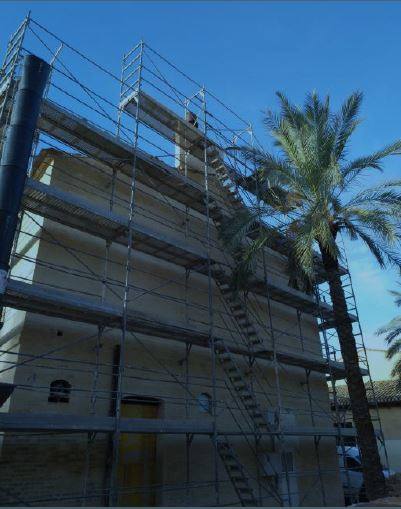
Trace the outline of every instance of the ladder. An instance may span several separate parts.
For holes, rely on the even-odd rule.
[[[371,376],[363,334],[359,316],[358,309],[346,252],[343,239],[340,236],[339,248],[342,256],[342,266],[346,269],[341,278],[341,282],[345,297],[348,313],[357,317],[353,324],[353,333],[357,347],[358,354],[359,366],[367,370],[367,379],[364,384],[368,400],[372,406],[371,418],[377,432],[385,461],[385,465],[388,469],[388,455],[384,437],[383,429],[373,381]],[[339,343],[335,320],[327,321],[320,314],[319,319],[319,330],[321,337],[321,344],[325,348],[328,361],[331,357],[338,362],[336,345]],[[329,289],[321,285],[316,285],[317,301],[325,303],[331,301]],[[340,417],[339,410],[336,406],[337,394],[335,379],[330,379],[331,384],[328,385],[330,398],[335,408],[338,418]],[[345,420],[348,411],[352,410],[349,404],[341,410]],[[341,426],[338,433],[341,440]]]
[[[224,465],[224,466],[242,506],[257,506],[258,504],[257,500],[249,483],[248,477],[245,472],[242,464],[230,443],[228,442],[227,437],[219,436],[217,440],[217,451]]]
[[[0,71],[0,148],[3,140],[3,133],[6,126],[9,112],[11,107],[10,105],[16,89],[16,84],[13,78],[21,56],[21,51],[24,38],[29,21],[29,14],[10,38],[7,47]]]

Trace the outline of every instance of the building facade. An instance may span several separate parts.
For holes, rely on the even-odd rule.
[[[230,252],[220,238],[224,223],[251,204],[229,161],[228,150],[209,136],[200,114],[180,115],[137,87],[120,97],[117,134],[85,118],[79,107],[74,111],[47,96],[43,99],[33,160],[25,185],[20,221],[3,302],[5,308],[1,332],[0,381],[6,395],[0,410],[1,444],[0,454],[1,504],[66,505],[184,506],[188,505],[343,506],[343,496],[327,382],[345,377],[342,364],[328,359],[331,353],[320,344],[319,332],[333,326],[331,305],[316,302],[315,297],[289,286],[286,239],[281,239],[278,227],[256,265],[245,292],[235,292],[230,285],[235,264],[235,253]],[[156,135],[164,138],[176,162],[167,164],[162,155],[144,149],[145,143],[155,145]],[[13,73],[3,87],[3,105],[13,106],[7,94],[15,83]],[[146,139],[137,133],[141,122],[151,132]]]
[[[2,369],[13,367],[3,373],[2,381],[14,384],[16,389],[1,410],[10,413],[59,414],[65,416],[107,416],[113,413],[113,382],[121,331],[106,326],[99,332],[98,326],[56,317],[51,307],[42,314],[10,309],[6,311],[2,333]],[[213,423],[211,408],[213,394],[210,351],[206,341],[202,346],[196,338],[189,353],[190,337],[177,340],[129,331],[126,344],[122,407],[122,416]],[[115,243],[105,246],[104,240],[31,212],[26,212],[23,217],[11,278],[50,292],[76,293],[85,303],[89,295],[94,302],[117,306],[122,298],[125,246]],[[74,493],[79,493],[83,480],[87,450],[91,451],[86,491],[95,492],[107,488],[107,460],[111,447],[106,433],[96,433],[91,439],[81,434],[16,436],[4,434],[2,448],[2,480],[9,476],[7,485],[22,496],[45,498],[55,491],[63,493],[67,480]],[[208,283],[205,275],[143,252],[133,238],[134,246],[130,276],[132,288],[130,313],[152,323],[171,324],[180,331],[207,336],[208,310]],[[186,481],[186,436],[167,435],[123,434],[119,467],[124,489],[145,489],[153,485],[175,485]],[[107,210],[107,199],[91,189],[107,190],[110,185],[110,174],[104,169],[88,169],[95,161],[74,158],[55,152],[42,153],[31,180],[65,193]],[[140,185],[137,190],[135,224],[198,253],[203,251],[204,216],[186,211],[178,202],[175,209],[161,200],[154,188]],[[203,435],[195,435],[189,451],[190,483],[207,485],[185,490],[129,494],[121,496],[130,504],[185,505],[188,499],[195,505],[213,504],[214,493],[210,488],[213,460],[213,440]],[[276,350],[297,356],[322,359],[315,317],[305,314],[302,319],[303,344],[290,334],[298,324],[296,310],[278,302],[271,302],[275,326],[282,332]],[[295,430],[312,426],[305,387],[305,369],[281,364],[279,376],[283,422]],[[312,480],[299,474],[317,469],[312,437],[285,437],[279,449],[277,440],[267,440],[268,450],[275,459],[279,451],[290,453],[292,466],[290,485],[294,496],[302,498]],[[244,355],[234,355],[246,383],[258,383],[254,390],[265,419],[272,424],[279,405],[274,368],[267,359],[258,359],[253,374]],[[234,392],[221,365],[217,361],[215,391],[217,411],[216,424],[221,430],[240,434],[249,427],[249,419],[238,405],[243,403]],[[213,282],[213,331],[232,350],[244,348],[244,341],[217,284]],[[271,338],[262,324],[268,319],[266,300],[257,294],[249,297],[248,307],[260,311],[255,319],[258,333],[271,352]],[[246,438],[233,435],[232,440],[243,463],[257,476],[255,452]],[[311,400],[328,408],[328,394],[324,374],[314,372],[310,376]],[[285,288],[288,282],[284,257],[269,251],[269,275]],[[123,216],[130,183],[121,179],[115,186],[115,214]],[[333,439],[323,438],[321,457],[327,469],[336,467],[335,445]],[[235,490],[222,481],[221,496],[227,503],[235,501]],[[215,230],[212,257],[224,263],[224,255]],[[332,495],[333,503],[342,500],[338,477],[334,471],[327,483],[337,482],[337,489]],[[330,427],[330,418],[317,410],[318,427]],[[308,503],[322,503],[313,489],[307,496]],[[102,254],[108,248],[108,271],[105,277]],[[258,453],[260,464],[271,474],[263,453]],[[280,464],[280,495],[286,492]],[[227,476],[222,463],[217,471],[223,479]],[[72,189],[71,181],[81,182],[79,188]],[[275,501],[268,489],[263,496]],[[23,469],[26,476],[14,475]],[[96,506],[100,499],[90,499]]]

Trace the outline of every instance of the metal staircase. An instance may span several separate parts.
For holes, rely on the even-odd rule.
[[[253,390],[247,382],[244,373],[236,363],[232,354],[222,338],[215,342],[217,358],[235,391],[238,395],[253,423],[256,432],[262,432],[270,429],[269,423],[263,414]],[[251,354],[256,348],[263,349],[263,340],[259,337],[255,328],[250,320],[245,307],[241,299],[231,288],[228,282],[228,276],[223,264],[215,263],[212,267],[212,275],[224,298],[234,318],[246,340]],[[234,211],[244,207],[242,200],[234,184],[225,171],[225,166],[218,154],[210,163],[216,172],[216,176],[226,191],[227,198]],[[218,229],[224,214],[219,205],[213,201],[213,211],[211,215]]]
[[[255,435],[262,445],[264,441],[261,434],[267,431],[271,431],[271,427],[258,402],[256,395],[246,379],[246,375],[236,362],[234,357],[223,339],[219,339],[214,342],[217,358],[231,385],[241,401],[254,426]],[[230,286],[227,270],[232,268],[219,263],[213,263],[211,273],[233,317],[246,340],[251,354],[256,350],[263,350],[263,339],[259,336],[255,327],[250,319],[245,305],[240,297]],[[241,463],[233,448],[226,438],[219,437],[217,445],[219,455],[223,462],[242,506],[256,506],[257,502]],[[245,206],[236,186],[228,174],[226,167],[218,151],[209,162],[215,173],[215,177],[225,192],[225,197],[232,212],[243,210]],[[222,206],[212,199],[209,203],[209,212],[218,230],[227,213]]]
[[[222,367],[236,393],[242,402],[247,413],[251,419],[254,425],[255,431],[260,433],[271,430],[268,422],[264,416],[256,397],[251,387],[247,382],[244,373],[235,361],[233,356],[223,339],[219,339],[215,341],[215,348],[218,360]]]
[[[263,349],[263,340],[258,335],[253,323],[251,322],[245,306],[238,294],[232,289],[227,281],[227,275],[222,264],[215,263],[212,267],[212,275],[223,296],[228,307],[237,324],[247,340],[247,344],[252,352],[259,346],[258,350]]]
[[[213,169],[214,175],[224,191],[225,191],[225,197],[227,200],[234,213],[239,210],[243,210],[245,207],[236,185],[228,174],[228,171],[222,158],[219,153],[214,153],[209,162],[210,167]],[[224,218],[224,214],[219,205],[215,201],[211,200],[209,203],[209,211],[217,227],[221,226],[222,219]]]
[[[236,492],[242,506],[257,506],[258,502],[249,483],[249,481],[243,466],[233,448],[225,437],[219,436],[217,443],[217,451],[224,465],[228,475]]]

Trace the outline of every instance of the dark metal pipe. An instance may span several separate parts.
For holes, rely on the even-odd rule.
[[[18,84],[11,115],[10,123],[7,129],[0,164],[0,297],[5,291],[6,281],[13,242],[18,222],[18,215],[20,208],[35,131],[39,115],[42,97],[48,78],[50,70],[50,65],[38,57],[31,55],[25,55],[23,62],[22,73]]]

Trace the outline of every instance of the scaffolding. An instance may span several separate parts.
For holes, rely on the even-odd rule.
[[[247,292],[236,294],[229,285],[235,259],[223,249],[218,233],[222,221],[256,201],[248,185],[254,166],[229,148],[237,145],[254,146],[259,144],[251,126],[201,84],[197,83],[142,40],[123,56],[120,76],[100,65],[28,16],[10,39],[0,75],[0,126],[2,143],[10,115],[23,55],[33,53],[52,63],[52,73],[43,102],[23,198],[23,204],[4,301],[5,330],[1,342],[0,373],[5,380],[19,369],[31,368],[40,373],[69,373],[81,382],[73,387],[75,398],[90,402],[86,412],[74,413],[14,409],[0,413],[0,428],[4,441],[35,440],[38,448],[56,435],[59,442],[74,444],[75,436],[86,437],[79,471],[82,487],[28,489],[33,480],[27,472],[14,486],[0,486],[1,497],[9,504],[123,505],[136,496],[147,504],[188,505],[294,506],[315,504],[333,505],[328,483],[339,477],[338,461],[323,466],[325,451],[346,447],[356,430],[340,426],[335,383],[345,378],[324,271],[318,259],[316,296],[289,287],[285,274],[274,266],[283,262],[289,241],[281,232],[285,225],[280,215],[260,218],[259,227],[271,231],[271,242],[261,256]],[[185,476],[178,482],[148,480],[133,487],[122,484],[120,464],[124,436],[172,437],[177,448],[184,447]],[[32,344],[25,351],[9,344],[15,311],[28,313],[30,327],[38,334],[51,318],[69,320],[72,332],[63,343],[63,330],[57,330],[57,341],[44,351]],[[152,399],[168,402],[179,417],[161,419],[122,415],[126,398],[150,404]],[[343,256],[343,281],[360,353],[361,372],[371,380],[347,259]],[[204,437],[211,442],[204,478],[193,479],[194,446]],[[12,381],[12,399],[21,394],[46,395],[50,389],[31,378]],[[163,356],[170,344],[183,345],[177,370]],[[315,468],[294,469],[294,458],[304,446]],[[175,268],[156,274],[143,261],[145,256]],[[185,324],[154,312],[159,305],[183,315]],[[328,382],[334,413],[327,397],[316,394],[316,385],[326,388]],[[104,342],[113,341],[113,360],[104,359]],[[126,351],[133,344],[147,362],[131,358]],[[378,412],[375,418],[377,437],[386,455]],[[157,200],[164,207],[160,215],[143,204]],[[304,327],[313,327],[322,343],[310,341]],[[105,465],[102,482],[94,483],[95,474],[101,462]],[[74,348],[89,348],[87,357],[73,356]],[[277,315],[284,310],[293,317],[284,325]],[[105,443],[106,457],[98,458],[98,442]],[[207,363],[208,375],[196,368],[198,362]],[[130,388],[133,384],[144,389],[141,397]],[[206,406],[203,420],[193,411]],[[65,230],[80,242],[69,244]],[[35,254],[36,243],[47,247]],[[296,379],[296,391],[286,385]],[[24,482],[24,494],[14,487]],[[97,248],[89,248],[88,235]],[[32,275],[39,268],[42,278]]]

